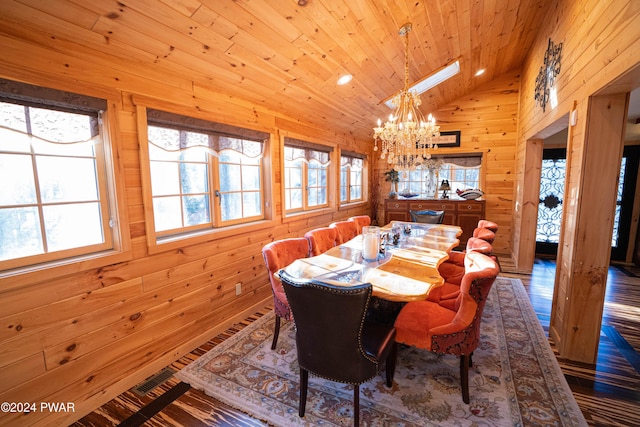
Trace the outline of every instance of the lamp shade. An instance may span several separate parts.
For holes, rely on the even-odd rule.
[[[450,190],[451,188],[449,183],[448,180],[442,180],[441,184],[440,185],[439,190]]]

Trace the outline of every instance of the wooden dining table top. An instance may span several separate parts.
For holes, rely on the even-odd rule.
[[[285,268],[286,272],[294,277],[302,279],[316,279],[346,286],[359,283],[372,283],[372,295],[391,301],[413,301],[426,299],[431,291],[445,283],[438,271],[438,266],[448,258],[448,252],[459,244],[458,236],[462,233],[461,227],[438,224],[407,223],[395,221],[381,228],[381,233],[390,233],[394,224],[402,227],[401,238],[397,245],[387,243],[385,253],[379,255],[376,261],[365,261],[362,256],[362,234],[317,256],[298,259]],[[411,228],[409,233],[404,232],[405,224]]]

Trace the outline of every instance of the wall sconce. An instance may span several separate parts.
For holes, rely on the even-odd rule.
[[[449,198],[448,194],[447,194],[449,190],[451,190],[450,184],[449,184],[448,180],[442,180],[441,184],[440,185],[439,190],[443,191],[441,198],[443,199],[447,199]]]

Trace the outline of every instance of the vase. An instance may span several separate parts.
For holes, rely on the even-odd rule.
[[[426,177],[425,185],[426,195],[429,198],[437,198],[437,180],[436,171],[433,169],[428,169]]]

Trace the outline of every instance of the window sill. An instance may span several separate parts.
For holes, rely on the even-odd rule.
[[[148,237],[154,241],[148,241],[148,250],[150,254],[155,254],[178,249],[193,245],[217,240],[271,228],[275,225],[273,220],[263,220],[254,222],[229,226],[221,228],[200,231],[165,237],[156,240],[155,236],[152,235]]]
[[[360,207],[364,207],[368,205],[368,201],[358,201],[356,202],[344,203],[339,206],[339,210],[346,210]]]
[[[291,213],[287,214],[285,213],[282,219],[283,223],[286,223],[306,218],[310,218],[323,215],[334,213],[336,209],[329,207],[319,209],[315,210]]]

